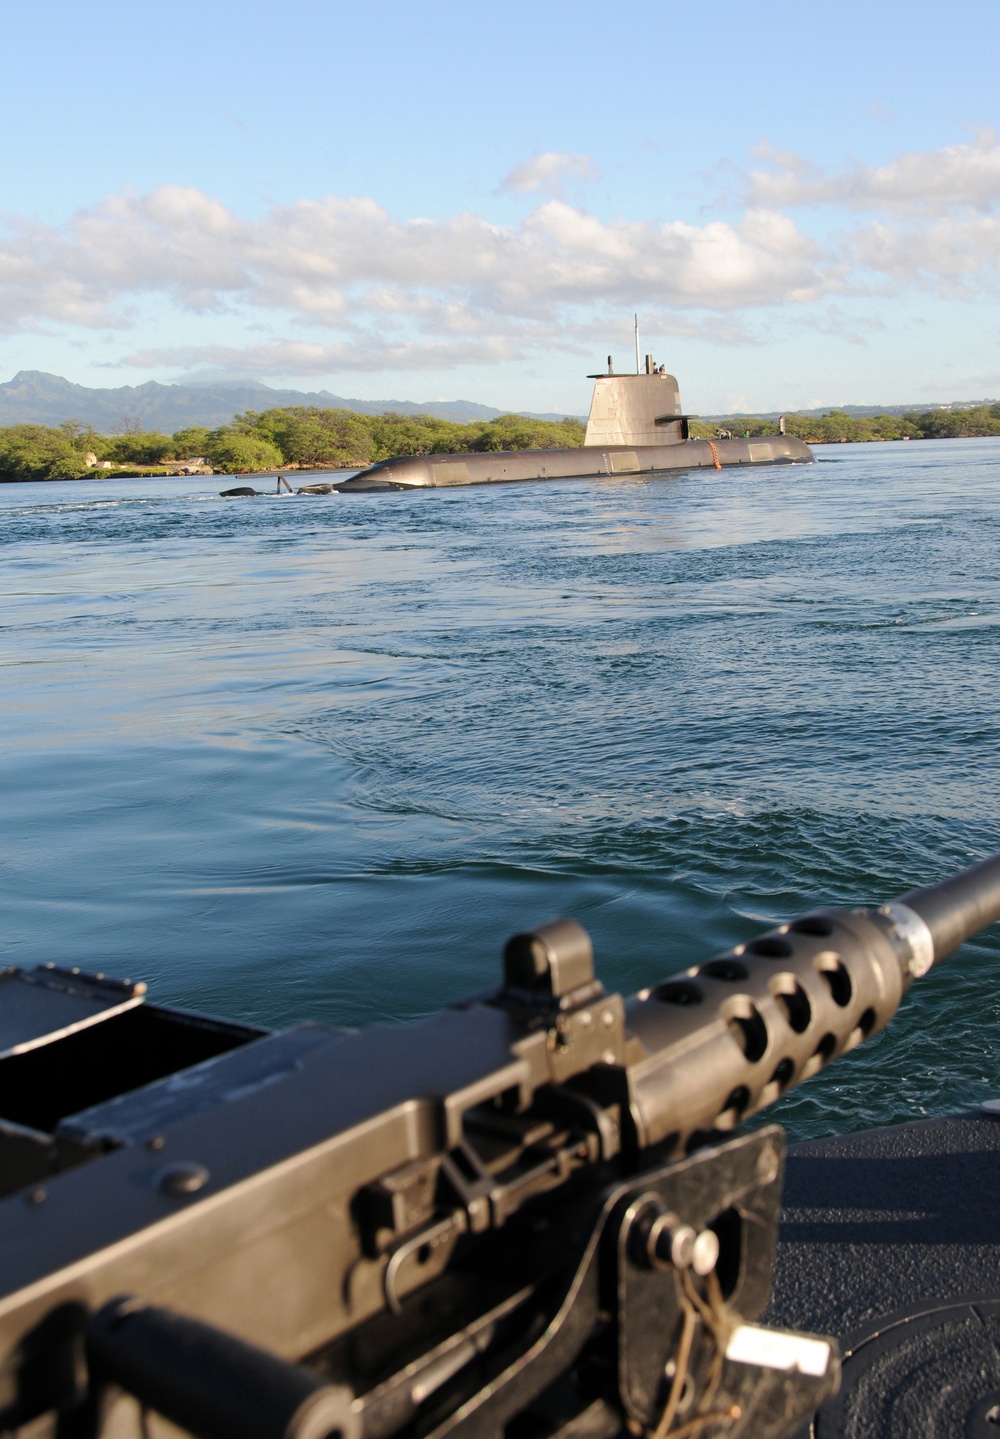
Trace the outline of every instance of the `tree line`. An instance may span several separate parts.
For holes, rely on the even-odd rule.
[[[369,416],[346,410],[298,407],[237,414],[231,424],[215,429],[189,427],[168,435],[145,431],[135,423],[126,424],[118,434],[105,436],[72,420],[54,428],[21,424],[0,429],[0,480],[78,478],[92,472],[87,456],[131,471],[183,465],[193,458],[202,458],[214,469],[226,473],[268,470],[283,466],[360,468],[384,459],[415,454],[512,450],[582,445],[586,427],[578,420],[542,421],[514,414],[463,424],[429,416],[392,413]]]
[[[1000,402],[990,405],[957,410],[934,410],[896,415],[855,416],[840,410],[832,410],[823,416],[790,414],[785,417],[786,433],[811,443],[862,442],[917,439],[960,438],[1000,435]],[[720,425],[737,437],[748,432],[755,435],[773,435],[779,432],[778,422],[745,417],[711,423],[691,423],[691,434],[701,438],[715,438]]]
[[[515,450],[582,445],[586,426],[572,417],[554,422],[507,414],[495,419],[462,424],[424,415],[385,414],[372,416],[341,409],[295,407],[237,414],[230,424],[214,429],[189,427],[168,435],[143,430],[136,421],[125,423],[117,434],[103,435],[71,419],[56,427],[26,424],[0,428],[0,480],[80,478],[92,472],[87,456],[131,472],[180,466],[197,457],[225,474],[267,470],[282,466],[359,468],[385,459],[416,454]],[[786,433],[814,443],[965,437],[1000,434],[1000,403],[961,410],[933,410],[903,415],[852,416],[836,409],[823,416],[786,415]],[[777,422],[745,417],[720,422],[735,436],[777,434]],[[693,437],[716,438],[719,423],[691,422]]]

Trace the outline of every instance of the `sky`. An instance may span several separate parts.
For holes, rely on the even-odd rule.
[[[678,377],[685,409],[704,414],[851,404],[935,404],[1000,396],[1000,85],[998,0],[954,0],[946,9],[917,0],[815,6],[772,0],[627,5],[558,0],[344,4],[337,0],[173,0],[171,4],[0,0],[5,62],[0,108],[0,381],[29,368],[95,386],[238,378],[362,399],[470,399],[505,409],[586,414],[593,370],[634,368],[633,315],[638,312],[641,348]]]

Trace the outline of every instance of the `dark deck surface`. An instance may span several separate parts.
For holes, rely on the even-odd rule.
[[[1000,1435],[1000,1426],[985,1415],[994,1402],[1000,1405],[1000,1118],[976,1113],[799,1145],[790,1150],[774,1292],[765,1322],[836,1336],[846,1357],[842,1395],[819,1421],[818,1434],[894,1439],[898,1436]]]

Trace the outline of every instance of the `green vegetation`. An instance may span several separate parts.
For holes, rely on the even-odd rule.
[[[109,461],[115,474],[177,469],[193,458],[202,458],[215,470],[227,473],[268,470],[284,465],[356,468],[395,456],[462,451],[490,451],[582,445],[585,432],[583,423],[570,418],[554,423],[507,414],[493,420],[459,424],[423,415],[384,414],[372,417],[345,410],[298,407],[237,414],[231,424],[212,431],[202,427],[189,427],[169,436],[144,431],[134,422],[125,423],[120,434],[104,437],[72,420],[55,429],[28,424],[0,429],[0,480],[75,479],[91,472],[86,455],[94,455],[98,466]]]
[[[56,479],[75,478],[87,473],[83,450],[78,448],[62,428],[55,429],[26,424],[0,428],[0,481],[27,479]]]
[[[935,410],[901,415],[852,416],[836,409],[822,416],[803,416],[792,414],[786,415],[786,433],[811,443],[862,442],[913,439],[957,438],[1000,435],[1000,404],[960,410]],[[699,438],[714,438],[720,425],[738,437],[748,432],[757,435],[778,434],[778,422],[745,417],[708,424],[694,422],[691,427],[692,435]]]
[[[174,454],[189,457],[202,456],[213,432],[209,428],[196,426],[182,429],[174,433],[172,437],[174,448]]]
[[[555,423],[506,414],[493,420],[462,424],[422,415],[411,416],[390,412],[373,417],[345,410],[297,407],[238,414],[230,427],[216,432],[206,444],[205,455],[214,462],[224,435],[228,433],[265,440],[279,451],[285,463],[308,467],[319,465],[356,467],[399,456],[468,451],[491,451],[581,445],[586,427],[572,418]]]
[[[216,430],[191,426],[170,436],[143,431],[135,421],[126,423],[119,434],[103,436],[71,419],[55,428],[26,424],[0,428],[0,481],[78,478],[92,472],[86,457],[110,463],[115,474],[171,471],[198,457],[225,474],[267,470],[282,466],[355,468],[397,456],[527,449],[582,445],[586,427],[576,419],[546,422],[510,413],[491,420],[462,424],[426,416],[389,413],[370,417],[345,410],[296,407],[238,414],[231,423]],[[855,417],[835,409],[824,416],[786,415],[786,432],[810,442],[867,441],[1000,435],[1000,403],[963,410],[935,410],[898,416]],[[718,422],[735,435],[778,433],[777,422],[746,417]],[[714,438],[720,425],[692,422],[693,437]]]
[[[210,444],[204,446],[205,456],[215,468],[228,472],[257,471],[276,468],[284,462],[283,452],[266,438],[254,433],[240,433],[229,430],[224,434],[213,436]]]
[[[125,433],[103,443],[98,441],[101,451],[99,458],[106,458],[117,464],[137,466],[151,466],[161,464],[175,452],[172,438],[155,432]]]

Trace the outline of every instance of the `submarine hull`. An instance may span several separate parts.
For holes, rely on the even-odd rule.
[[[698,469],[717,469],[761,464],[806,463],[815,459],[808,445],[792,436],[772,436],[711,441],[692,439],[657,445],[589,445],[563,448],[404,457],[380,462],[335,487],[342,493],[441,488],[459,486],[582,478],[609,478]]]

